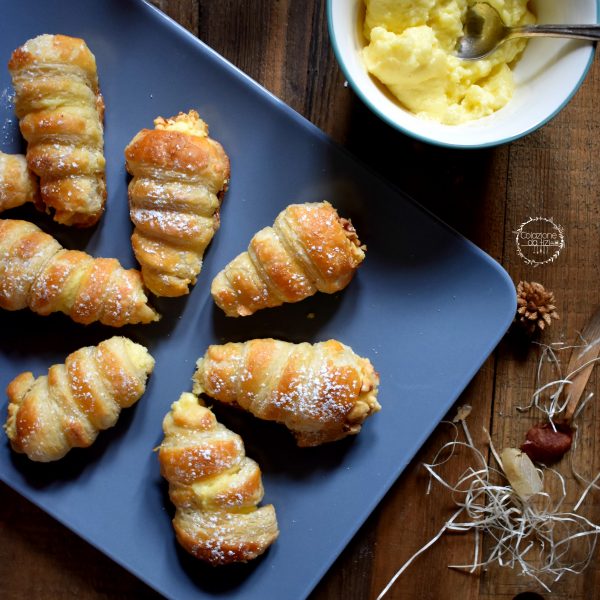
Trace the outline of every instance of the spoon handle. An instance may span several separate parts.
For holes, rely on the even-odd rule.
[[[539,25],[529,25],[513,27],[507,38],[520,37],[564,37],[588,40],[600,40],[600,25],[566,25],[543,24]]]

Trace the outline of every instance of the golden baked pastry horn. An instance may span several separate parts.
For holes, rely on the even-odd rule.
[[[24,156],[19,154],[12,155],[4,153],[0,151],[0,212],[23,205],[29,202],[36,204],[39,200],[39,192],[38,183],[33,173],[28,169],[26,160]]]
[[[188,287],[194,284],[201,269],[204,252],[219,227],[219,206],[228,183],[230,171],[229,159],[220,144],[208,136],[208,128],[195,110],[168,119],[156,118],[154,130],[144,129],[135,136],[125,150],[127,169],[134,176],[129,185],[130,215],[135,227],[132,237],[133,250],[139,263],[146,286],[157,296],[180,296],[189,293]]]
[[[158,450],[162,475],[169,481],[169,495],[176,508],[173,524],[177,539],[183,548],[194,556],[215,566],[251,560],[264,552],[279,535],[275,511],[272,505],[257,507],[264,495],[260,469],[256,462],[246,457],[243,443],[240,437],[219,423],[212,412],[193,394],[183,393],[163,420],[164,439]]]
[[[359,432],[364,421],[381,408],[377,400],[379,378],[369,360],[358,356],[347,346],[335,340],[313,344],[305,343],[295,344],[272,339],[256,339],[241,343],[230,343],[210,346],[204,356],[198,360],[194,380],[194,394],[204,394],[221,402],[236,405],[262,419],[279,422],[287,426],[295,437],[299,446],[313,446],[337,440]]]
[[[9,400],[7,421],[4,427],[13,449],[17,452],[26,454],[31,460],[45,462],[61,459],[72,447],[86,447],[92,444],[100,431],[115,425],[122,408],[132,406],[144,393],[147,378],[154,368],[154,360],[145,348],[124,337],[113,337],[95,346],[81,348],[67,356],[65,363],[51,366],[47,375],[35,378],[31,372],[22,373],[8,385],[7,392]]]
[[[14,51],[8,65],[15,90],[15,110],[20,122],[21,133],[28,143],[26,157],[30,169],[39,176],[41,200],[47,209],[52,209],[56,221],[63,224],[87,227],[96,223],[103,213],[106,196],[105,175],[105,160],[103,152],[103,125],[104,103],[99,90],[95,58],[83,40],[63,35],[44,34],[31,39]]]
[[[251,240],[247,251],[234,258],[212,281],[211,293],[216,303],[229,317],[247,316],[263,308],[278,306],[287,302],[297,302],[320,291],[330,294],[339,291],[348,285],[360,263],[365,259],[364,249],[350,221],[339,217],[335,209],[327,202],[290,205],[278,215],[272,227],[267,227],[258,232]]]
[[[125,270],[115,258],[94,258],[84,252],[66,250],[53,238],[28,221],[0,219],[0,309],[13,310],[28,308],[39,315],[47,315],[53,312],[62,312],[78,323],[87,324],[97,321],[106,325],[117,327],[127,324],[148,323],[160,318],[154,309],[148,305],[140,273],[133,269]]]

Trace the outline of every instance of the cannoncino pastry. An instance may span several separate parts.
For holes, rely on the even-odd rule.
[[[335,209],[327,202],[290,205],[278,215],[272,227],[267,227],[258,232],[251,240],[247,251],[236,257],[212,281],[211,293],[216,303],[229,317],[248,316],[261,309],[299,301],[319,291],[332,294],[346,287],[365,256],[364,249],[350,221],[339,217]]]
[[[154,130],[144,129],[135,136],[125,150],[127,169],[133,177],[129,185],[130,215],[135,227],[132,237],[132,245],[146,285],[157,296],[180,296],[189,293],[189,286],[194,284],[201,269],[204,252],[219,227],[219,206],[229,180],[230,170],[229,160],[220,144],[208,136],[208,127],[195,110],[168,119],[156,118]]]
[[[273,505],[257,507],[264,494],[260,469],[256,462],[246,457],[243,443],[240,437],[218,422],[212,412],[193,394],[183,393],[163,420],[164,439],[159,449],[161,473],[169,481],[169,495],[176,508],[173,524],[177,539],[183,548],[194,556],[215,566],[251,560],[264,552],[277,537],[279,532]]]
[[[39,194],[38,183],[34,174],[28,169],[26,158],[21,154],[11,155],[0,152],[0,212],[9,209],[17,207],[30,202],[36,204],[39,198]]]
[[[61,459],[72,447],[88,447],[93,443],[99,432],[115,425],[122,408],[129,407],[139,400],[145,390],[146,381],[154,366],[154,360],[145,348],[124,337],[113,337],[95,346],[81,348],[67,356],[65,363],[51,366],[46,375],[35,378],[30,371],[18,375],[8,386],[8,418],[4,427],[12,447],[16,452],[25,453],[32,461],[47,462]]]
[[[230,343],[210,346],[204,356],[198,360],[194,380],[194,393],[204,394],[221,402],[239,406],[259,418],[284,424],[294,435],[299,446],[306,447],[334,441],[359,432],[364,421],[381,408],[377,400],[379,377],[368,359],[359,357],[347,346],[335,340],[312,344],[306,343],[295,344],[272,339],[256,339],[241,343]]]
[[[20,122],[21,133],[28,143],[26,156],[29,168],[39,176],[41,201],[59,223],[84,227],[94,225],[103,213],[106,196],[105,175],[105,160],[103,152],[103,128],[104,102],[99,90],[95,58],[83,40],[63,35],[44,34],[27,41],[24,45],[14,51],[8,64],[15,91],[15,110]]]
[[[97,321],[106,325],[117,327],[127,324],[146,323],[158,320],[159,316],[153,308],[148,305],[140,273],[133,269],[125,270],[115,258],[94,258],[84,252],[64,249],[57,240],[27,221],[0,219],[0,308],[13,311],[28,308],[39,315],[47,315],[54,312],[62,312],[78,323],[87,324]]]

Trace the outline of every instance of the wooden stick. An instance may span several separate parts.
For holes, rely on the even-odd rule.
[[[565,411],[564,418],[567,423],[570,423],[572,419],[585,387],[596,363],[594,362],[598,357],[600,353],[600,305],[591,316],[581,335],[586,345],[583,349],[577,348],[573,349],[567,370],[567,378],[572,380],[572,384],[569,386],[568,401]],[[570,374],[578,371],[571,379]]]

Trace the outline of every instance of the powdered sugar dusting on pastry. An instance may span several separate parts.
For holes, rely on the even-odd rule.
[[[120,326],[130,323],[146,323],[157,320],[160,316],[148,305],[139,273],[134,270],[124,270],[116,259],[95,259],[81,252],[64,250],[57,241],[34,225],[25,221],[2,219],[0,223],[0,307],[10,310],[17,310],[27,307],[41,315],[59,311],[65,313],[75,321],[86,324],[97,320],[109,326]],[[106,286],[98,286],[96,278],[101,276]]]
[[[192,555],[213,565],[220,565],[250,560],[263,553],[278,535],[277,522],[272,505],[257,507],[263,496],[260,470],[254,461],[246,457],[241,438],[217,422],[213,414],[193,394],[185,393],[173,405],[163,421],[164,439],[159,449],[159,457],[162,475],[169,481],[169,494],[177,509],[173,524],[179,543]]]
[[[0,138],[5,146],[9,146],[14,142],[15,136],[18,132],[17,128],[13,124],[13,118],[10,116],[6,116],[0,125]],[[13,112],[15,95],[13,89],[6,86],[0,93],[0,104],[5,110],[6,115],[11,115]]]
[[[99,430],[114,426],[122,407],[130,405],[141,397],[145,389],[146,378],[153,371],[154,361],[145,348],[124,337],[114,337],[100,343],[97,347],[84,347],[66,357],[65,365],[55,365],[49,369],[48,375],[33,379],[32,373],[24,373],[16,377],[6,389],[9,400],[9,419],[4,426],[14,451],[25,453],[32,460],[46,462],[61,459],[72,447],[86,447],[93,443]],[[113,375],[116,366],[129,374],[129,378],[136,381],[135,390],[129,395],[116,392],[105,384]],[[100,361],[96,358],[102,352],[112,357],[111,361]]]
[[[194,110],[167,119],[157,117],[154,130],[144,129],[135,136],[125,150],[127,169],[134,176],[129,186],[130,215],[135,227],[132,239],[133,250],[140,265],[146,285],[155,295],[173,297],[189,293],[189,286],[194,284],[201,269],[203,255],[219,225],[219,208],[221,198],[227,188],[229,176],[229,160],[220,144],[208,136],[208,127]]]
[[[9,65],[15,92],[15,110],[20,120],[21,133],[28,143],[27,156],[29,166],[40,178],[40,201],[54,213],[54,219],[62,224],[87,227],[96,223],[102,214],[106,197],[105,180],[105,162],[103,152],[103,121],[104,103],[98,88],[95,58],[83,40],[67,36],[45,34],[29,40],[13,52]]]
[[[359,357],[348,347],[334,340],[313,344],[294,344],[271,339],[259,339],[241,343],[231,343],[220,346],[210,346],[204,357],[198,361],[194,379],[194,390],[208,395],[223,402],[236,404],[260,418],[284,423],[292,432],[301,446],[310,446],[337,440],[360,431],[361,425],[367,417],[380,409],[377,399],[378,377],[368,359]]]
[[[258,232],[251,240],[247,251],[234,259],[212,280],[211,293],[216,303],[229,316],[247,316],[261,309],[280,305],[286,302],[297,302],[318,292],[331,293],[339,291],[349,284],[356,270],[365,257],[364,250],[353,227],[348,220],[341,219],[334,208],[327,202],[290,205],[278,215],[273,225]]]

